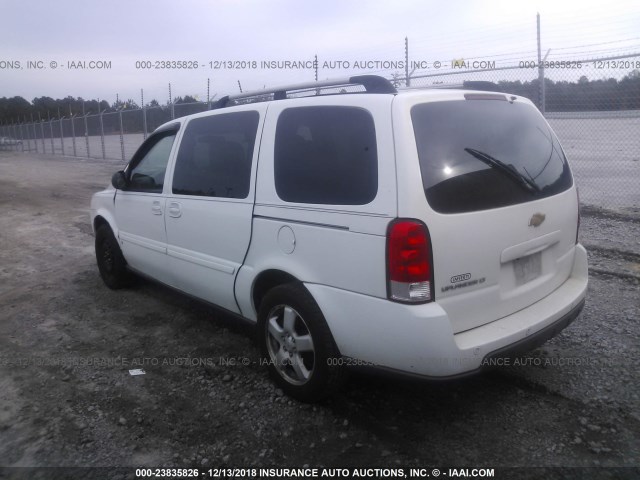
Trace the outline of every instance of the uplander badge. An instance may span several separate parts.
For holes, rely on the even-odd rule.
[[[529,226],[537,227],[541,225],[544,221],[546,217],[546,215],[542,213],[536,213],[530,218],[529,222]]]
[[[471,274],[470,273],[466,273],[464,274],[456,275],[452,277],[451,276],[450,282],[453,283],[457,283],[463,281],[468,280],[471,278]]]
[[[476,279],[471,279],[471,274],[469,273],[462,274],[456,275],[450,278],[451,285],[446,285],[441,288],[442,293],[452,290],[455,290],[472,286],[484,283],[487,279],[484,277]]]

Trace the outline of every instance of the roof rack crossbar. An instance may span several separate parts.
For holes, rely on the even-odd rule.
[[[332,87],[336,88],[354,85],[362,85],[367,93],[373,93],[396,94],[397,90],[389,80],[383,77],[375,75],[360,75],[337,79],[288,85],[279,87],[253,91],[222,97],[216,104],[215,108],[222,108],[228,105],[231,101],[273,94],[275,100],[283,99],[287,98],[287,92],[313,91],[314,89],[318,89]]]

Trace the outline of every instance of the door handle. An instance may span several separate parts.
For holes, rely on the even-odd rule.
[[[181,215],[181,205],[177,202],[171,202],[170,201],[168,210],[169,216],[176,218],[180,217]]]
[[[152,206],[152,213],[155,215],[162,215],[162,206],[160,201],[153,201]]]

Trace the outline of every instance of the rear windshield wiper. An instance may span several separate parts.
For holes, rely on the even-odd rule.
[[[539,186],[530,178],[519,172],[513,165],[509,165],[484,152],[470,148],[464,148],[465,151],[479,160],[503,173],[528,191],[533,192],[539,192],[540,190]]]

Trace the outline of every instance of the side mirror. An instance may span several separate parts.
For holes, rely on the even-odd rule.
[[[115,173],[114,173],[112,177],[111,182],[113,187],[119,190],[122,190],[126,188],[127,184],[126,176],[124,171],[119,171]]]

